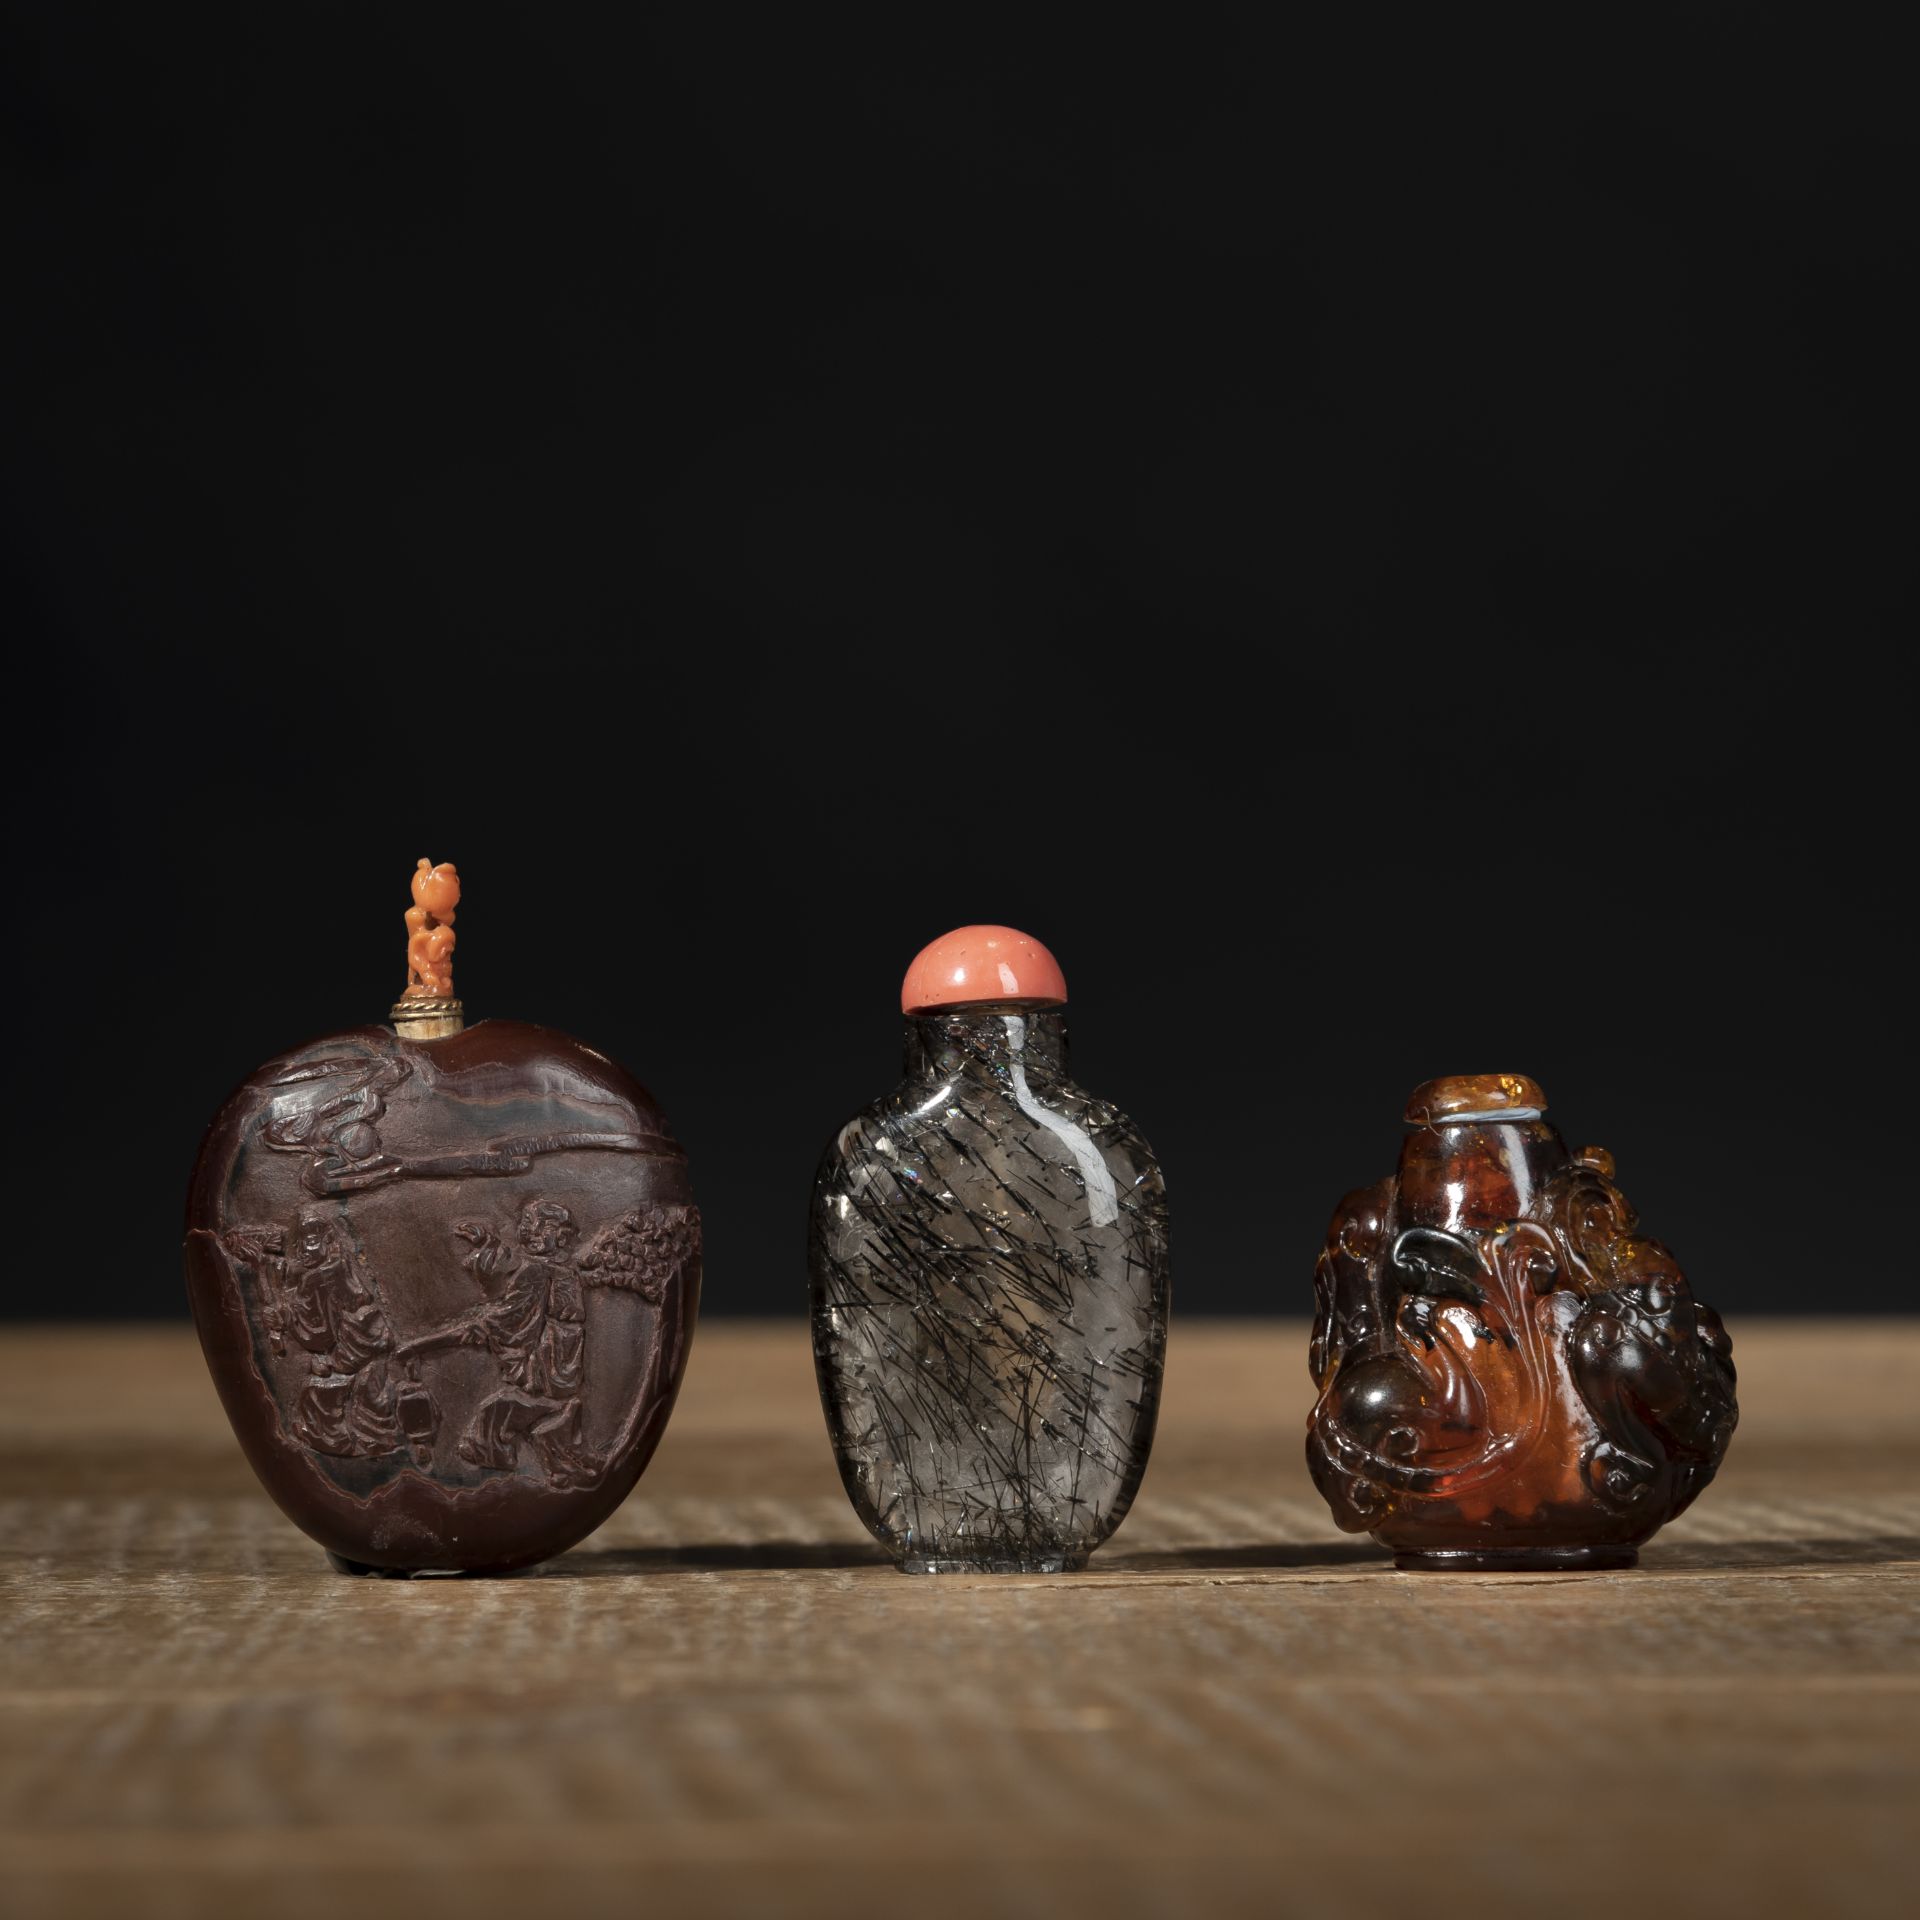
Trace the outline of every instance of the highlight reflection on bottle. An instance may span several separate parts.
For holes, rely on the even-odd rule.
[[[857,1512],[905,1571],[1055,1572],[1079,1567],[1125,1516],[1144,1472],[1161,1388],[1169,1293],[1167,1208],[1158,1163],[1130,1120],[1068,1077],[1064,977],[1041,943],[1004,927],[974,926],[947,935],[917,956],[903,985],[906,1078],[838,1132],[815,1177],[810,1242],[814,1347],[822,1398],[843,1479]]]

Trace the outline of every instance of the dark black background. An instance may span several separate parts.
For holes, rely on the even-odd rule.
[[[572,1029],[638,1071],[688,1142],[708,1226],[708,1311],[799,1311],[806,1181],[830,1129],[897,1075],[897,977],[926,938],[975,918],[1019,924],[1052,944],[1072,981],[1078,1076],[1138,1117],[1168,1167],[1182,1312],[1299,1312],[1333,1201],[1391,1166],[1405,1092],[1439,1071],[1530,1071],[1570,1135],[1613,1147],[1630,1197],[1728,1311],[1906,1308],[1911,965],[1892,937],[1912,886],[1905,653],[1917,500],[1910,72],[1862,18],[1671,6],[1635,35],[1542,35],[1540,14],[1252,10],[1230,26],[990,27],[965,14],[769,22],[414,8],[11,7],[4,56],[5,480],[15,896],[8,1314],[177,1314],[179,1207],[201,1124],[264,1055],[381,1014],[401,984],[406,876],[421,853],[462,868],[459,983],[469,1008]]]

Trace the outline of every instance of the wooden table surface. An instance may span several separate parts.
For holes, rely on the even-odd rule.
[[[227,1431],[189,1332],[167,1329],[0,1334],[0,1911],[36,1914],[944,1914],[1179,1913],[1674,1915],[1896,1912],[1911,1899],[1918,1757],[1920,1323],[1736,1326],[1743,1422],[1720,1482],[1626,1574],[1406,1575],[1332,1527],[1304,1475],[1305,1337],[1299,1324],[1184,1323],[1175,1330],[1159,1443],[1134,1515],[1080,1576],[909,1580],[880,1563],[838,1490],[800,1324],[710,1323],[699,1333],[682,1407],[636,1496],[582,1549],[511,1581],[340,1579],[260,1493]]]

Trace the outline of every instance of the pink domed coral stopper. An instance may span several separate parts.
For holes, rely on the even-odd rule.
[[[1063,973],[1050,951],[1034,938],[1004,926],[980,925],[959,928],[930,943],[917,955],[907,971],[902,988],[902,1011],[910,1015],[970,1003],[1014,1001],[1040,1005],[1062,1005],[1068,997]]]

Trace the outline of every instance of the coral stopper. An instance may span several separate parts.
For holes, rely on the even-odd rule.
[[[408,980],[401,999],[392,1007],[390,1016],[403,1037],[418,1040],[441,1038],[463,1031],[463,1008],[453,991],[454,922],[460,899],[460,880],[454,865],[421,858],[411,879],[413,905],[406,910]]]
[[[1016,1003],[1045,1006],[1063,1004],[1068,996],[1063,973],[1050,951],[1033,937],[1001,925],[973,925],[951,931],[923,948],[908,968],[902,987],[901,1010],[908,1015],[967,1004]]]
[[[435,864],[422,857],[410,882],[414,905],[404,914],[408,933],[408,979],[404,999],[452,998],[452,964],[456,938],[453,927],[460,894],[458,874],[452,863]]]

